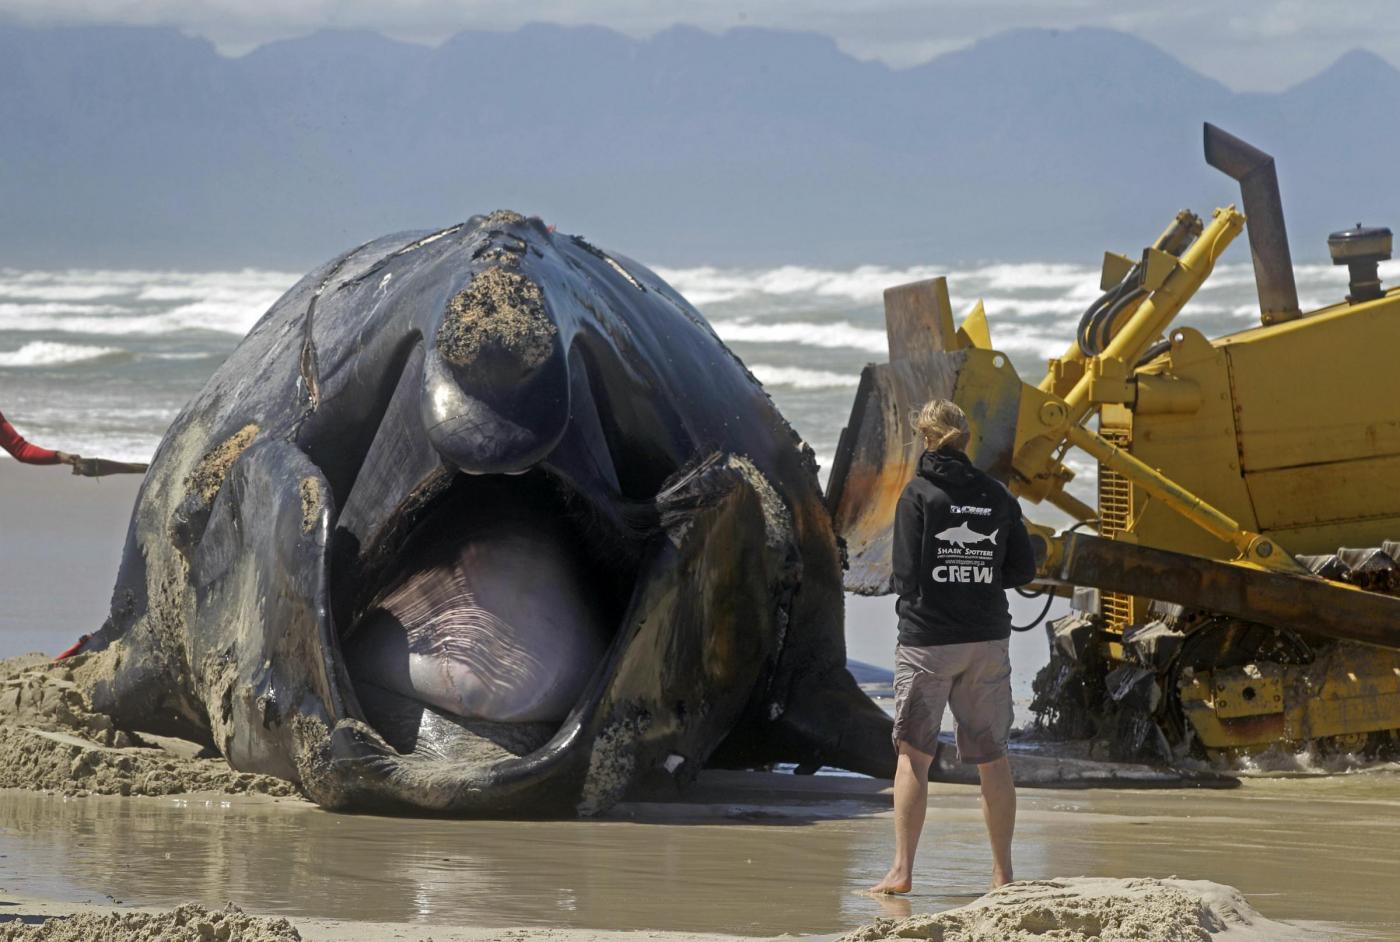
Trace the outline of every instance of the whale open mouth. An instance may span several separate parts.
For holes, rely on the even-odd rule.
[[[599,670],[616,635],[637,575],[637,536],[609,523],[588,500],[547,471],[536,469],[521,475],[453,475],[433,498],[392,527],[393,535],[369,555],[380,560],[377,572],[365,572],[365,584],[345,589],[356,597],[340,639],[345,665],[364,719],[400,754],[485,765],[530,754],[545,745],[559,730]]]

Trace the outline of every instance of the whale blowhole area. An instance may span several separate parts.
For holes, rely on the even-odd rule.
[[[547,313],[541,288],[528,277],[501,267],[491,267],[478,272],[468,286],[448,301],[436,340],[437,347],[446,361],[458,367],[473,366],[484,356],[495,354],[505,355],[527,370],[538,367],[550,357],[557,329]]]
[[[525,216],[513,210],[507,209],[498,209],[485,216],[482,220],[482,227],[490,229],[523,224],[528,221]]]

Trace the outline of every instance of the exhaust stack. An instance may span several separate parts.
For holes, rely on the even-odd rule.
[[[1204,123],[1204,149],[1206,162],[1239,182],[1253,263],[1262,321],[1265,325],[1297,319],[1301,316],[1273,157],[1209,123]]]

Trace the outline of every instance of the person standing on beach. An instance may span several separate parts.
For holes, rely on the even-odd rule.
[[[16,460],[22,463],[38,465],[66,464],[76,468],[80,460],[79,456],[60,451],[47,449],[34,445],[25,440],[5,418],[0,412],[0,445]]]
[[[878,894],[905,893],[911,888],[914,858],[927,809],[929,768],[933,760],[945,706],[952,707],[960,762],[977,766],[981,784],[982,807],[993,854],[993,888],[1013,881],[1011,849],[1017,797],[1005,748],[1012,720],[1009,648],[1011,621],[1004,590],[1028,583],[1035,575],[1034,555],[1016,498],[1000,483],[972,465],[965,452],[971,435],[962,409],[949,400],[931,400],[917,414],[913,423],[925,446],[916,474],[905,488],[897,505],[893,541],[893,573],[899,619],[896,653],[894,747],[898,755],[894,787],[895,853],[891,870],[871,891]]]

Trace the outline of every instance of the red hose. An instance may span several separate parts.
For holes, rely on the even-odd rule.
[[[91,634],[83,634],[77,642],[61,653],[54,658],[55,661],[60,661],[78,653],[90,638]]]

